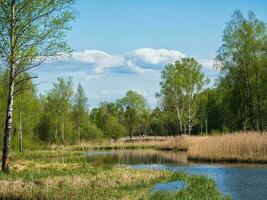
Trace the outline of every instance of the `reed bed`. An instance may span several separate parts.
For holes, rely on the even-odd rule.
[[[227,134],[223,135],[207,136],[186,136],[176,137],[166,142],[166,146],[170,148],[188,148],[188,159],[192,160],[211,161],[239,162],[248,162],[267,163],[267,133],[247,132],[237,132],[235,133]]]

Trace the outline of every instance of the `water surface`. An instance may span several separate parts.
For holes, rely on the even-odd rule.
[[[222,193],[231,195],[236,200],[267,200],[267,165],[237,164],[209,164],[188,162],[187,157],[185,152],[160,151],[150,150],[123,150],[125,151],[117,150],[119,151],[95,152],[90,152],[86,153],[86,159],[94,165],[97,166],[108,166],[118,164],[127,165],[136,169],[150,169],[161,170],[182,171],[190,174],[205,175],[215,180],[217,186]],[[184,186],[170,182],[169,185],[164,184],[157,187],[168,189],[176,189],[182,189]]]
[[[152,192],[165,191],[179,191],[186,188],[186,183],[182,181],[172,181],[174,182],[162,183],[158,184],[153,188]]]

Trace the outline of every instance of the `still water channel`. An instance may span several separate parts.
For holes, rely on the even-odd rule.
[[[180,171],[191,174],[204,175],[214,179],[218,188],[222,193],[231,195],[234,200],[267,200],[267,165],[237,164],[212,164],[188,162],[186,153],[184,152],[161,151],[149,150],[116,150],[118,151],[96,152],[87,152],[85,158],[95,166],[108,166],[118,164],[126,165],[136,169],[148,169],[163,170]],[[168,186],[164,185],[163,189],[175,188],[175,183],[171,182]]]

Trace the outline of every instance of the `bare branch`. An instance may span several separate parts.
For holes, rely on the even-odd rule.
[[[16,86],[29,80],[36,78],[38,78],[38,76],[29,76],[31,77],[27,77],[23,79],[22,79],[15,83],[15,87]]]
[[[39,62],[36,64],[29,67],[27,67],[17,71],[14,76],[14,79],[16,77],[20,74],[29,70],[35,68],[39,66],[46,61],[47,58],[42,59],[40,62]]]

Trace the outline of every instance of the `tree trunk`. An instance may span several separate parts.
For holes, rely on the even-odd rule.
[[[241,63],[241,65],[243,65],[244,74],[245,88],[246,101],[245,101],[247,106],[248,112],[246,117],[247,117],[250,124],[250,129],[254,130],[258,130],[258,121],[256,117],[255,111],[252,94],[252,91],[250,77],[250,73],[248,70],[248,63],[245,59],[244,63]]]
[[[175,100],[175,104],[176,112],[178,120],[180,131],[180,135],[181,135],[183,131],[183,127],[182,123],[181,118],[179,107],[179,102],[177,92],[174,88],[173,92],[174,90]]]
[[[10,33],[10,45],[11,45],[10,49],[9,68],[9,77],[8,94],[6,112],[5,126],[3,140],[3,147],[2,164],[2,168],[3,172],[9,172],[9,161],[10,143],[11,131],[12,127],[13,113],[14,93],[15,69],[14,58],[15,40],[14,42],[15,26],[15,0],[13,0],[11,5],[11,9],[10,30],[9,35]]]
[[[78,121],[78,144],[80,144],[80,129],[81,125],[79,124],[81,124],[80,120],[81,122],[80,118],[80,114],[79,116]]]
[[[264,94],[260,94],[260,87],[258,79],[259,81],[260,79],[258,69],[256,63],[255,64],[256,56],[254,52],[254,58],[253,56],[254,62],[253,66],[254,70],[255,76],[255,81],[256,87],[255,85],[256,95],[256,114],[258,118],[258,128],[262,133],[263,131],[263,113],[262,115],[263,107],[263,98]]]
[[[14,86],[14,82],[13,78],[14,72],[14,68],[12,67],[10,74],[9,93],[7,101],[6,122],[5,120],[5,129],[3,141],[3,146],[2,165],[2,170],[5,172],[9,172],[9,161],[10,143],[11,131],[12,127],[13,113],[13,102]]]
[[[252,98],[250,82],[249,79],[248,74],[247,72],[246,81],[246,96],[247,100],[248,114],[249,116],[248,117],[250,120],[251,125],[253,130],[258,130],[258,125],[255,113],[254,106]]]
[[[63,116],[62,129],[62,135],[61,133],[62,144],[64,144],[64,141],[65,129],[64,117]]]
[[[208,135],[208,122],[207,118],[205,122],[206,130],[206,135]]]
[[[80,144],[80,124],[78,127],[78,144]]]
[[[22,93],[20,96],[20,100],[19,115],[19,149],[21,153],[23,150],[23,137],[22,122]]]
[[[57,143],[58,127],[58,122],[57,117],[56,115],[56,120],[55,133],[55,143]]]
[[[129,133],[130,131],[130,140],[132,143],[132,129],[131,127]]]
[[[203,126],[202,117],[201,119],[201,136],[203,132]]]
[[[191,107],[191,102],[189,102],[188,117],[188,135],[192,134],[191,133],[192,127],[192,122]]]

